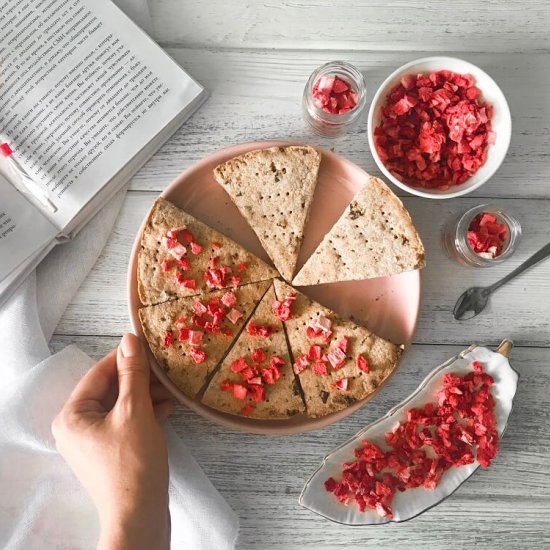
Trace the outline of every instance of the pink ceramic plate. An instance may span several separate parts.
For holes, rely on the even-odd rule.
[[[304,288],[304,292],[321,303],[345,316],[351,315],[378,334],[397,343],[410,344],[417,322],[420,300],[420,273],[416,271],[389,277],[363,281],[338,283]],[[269,261],[253,231],[242,217],[224,190],[215,182],[212,171],[216,165],[233,157],[255,149],[290,144],[282,141],[266,141],[243,144],[222,150],[203,160],[186,170],[167,187],[161,195],[207,224],[227,235],[260,257]],[[322,160],[314,199],[298,264],[298,270],[341,214],[357,190],[367,181],[368,175],[356,165],[331,152],[322,151]],[[236,430],[264,434],[294,434],[321,428],[348,416],[363,406],[370,397],[356,403],[344,410],[324,417],[314,419],[301,415],[285,421],[263,421],[225,414],[205,406],[181,393],[152,358],[152,368],[158,377],[182,403],[211,421]],[[139,250],[142,226],[136,237],[130,259],[128,275],[128,294],[130,315],[134,331],[144,339],[137,310],[142,306],[137,293],[137,255]]]

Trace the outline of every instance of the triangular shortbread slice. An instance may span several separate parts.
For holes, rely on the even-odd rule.
[[[315,189],[321,156],[314,148],[306,146],[286,146],[269,148],[250,152],[234,158],[216,167],[214,173],[216,180],[223,186],[257,235],[262,245],[283,277],[290,282],[294,273],[303,235]]]
[[[138,288],[140,300],[144,306],[160,303],[179,297],[198,295],[202,291],[219,288],[227,288],[270,279],[278,275],[276,270],[232,240],[199,221],[163,198],[159,198],[151,209],[142,234],[140,251],[138,257]]]
[[[202,399],[203,404],[227,413],[247,416],[259,419],[285,419],[305,411],[298,384],[294,375],[282,324],[273,311],[273,305],[276,299],[274,290],[272,286],[264,296],[247,325],[212,379]],[[263,332],[262,327],[267,327],[269,334],[268,338],[254,333]]]
[[[271,284],[271,280],[241,286],[233,290],[221,290],[209,292],[197,296],[182,298],[156,305],[141,308],[139,312],[142,328],[150,347],[157,361],[166,371],[168,376],[185,395],[192,397],[197,394],[238,335],[242,327],[267,289]]]
[[[279,302],[295,295],[295,300],[287,302],[290,308],[290,318],[284,322],[294,361],[294,370],[298,375],[306,403],[307,415],[314,417],[319,417],[345,408],[353,403],[370,395],[395,369],[403,349],[377,336],[367,329],[341,317],[329,309],[312,300],[281,281],[274,280],[275,288]]]
[[[391,275],[424,267],[425,262],[423,245],[409,214],[397,196],[378,178],[370,177],[364,187],[358,192],[337,222],[326,235],[318,247],[293,280],[294,285],[301,286],[342,281],[367,279]]]

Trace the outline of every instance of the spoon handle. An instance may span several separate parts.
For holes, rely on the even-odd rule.
[[[519,266],[507,275],[498,281],[493,284],[489,287],[490,291],[492,292],[499,288],[517,276],[524,271],[541,261],[550,256],[550,243],[548,243],[535,253]]]

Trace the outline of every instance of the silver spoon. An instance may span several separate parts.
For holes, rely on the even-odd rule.
[[[548,243],[519,266],[503,278],[488,287],[473,287],[465,291],[458,300],[454,308],[454,317],[458,320],[463,320],[472,318],[479,314],[486,306],[490,295],[499,288],[517,276],[524,271],[550,256],[550,243]]]

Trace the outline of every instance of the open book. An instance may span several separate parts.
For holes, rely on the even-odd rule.
[[[0,302],[5,299],[56,243],[70,238],[107,202],[172,134],[205,98],[205,90],[186,73],[156,44],[109,0],[0,0],[0,143],[5,142],[4,151],[14,151],[0,167],[8,178],[0,176]]]

